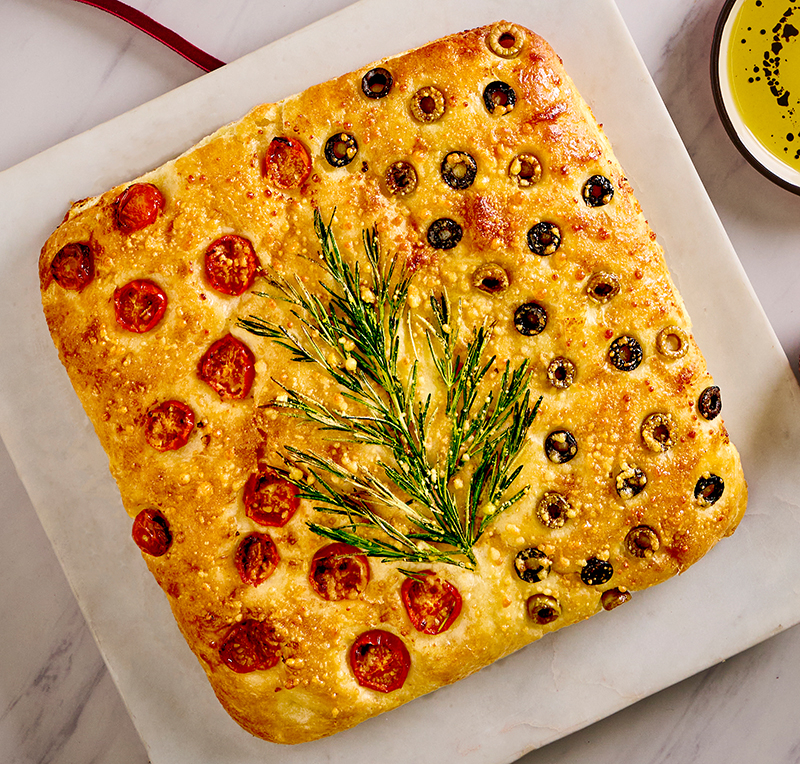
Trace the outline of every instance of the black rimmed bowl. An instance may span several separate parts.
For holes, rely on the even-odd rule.
[[[793,93],[781,83],[781,63],[787,70],[792,64],[797,72],[800,68],[800,24],[800,0],[726,0],[717,21],[711,53],[711,80],[716,106],[724,126],[734,144],[751,165],[772,181],[795,194],[800,194],[800,89]],[[749,87],[765,88],[780,110],[767,109],[756,111],[750,106],[739,106],[736,90]],[[770,148],[756,136],[756,131],[764,131],[763,124],[755,125],[756,120],[766,119],[770,126],[765,130],[784,137]],[[757,51],[751,55],[752,66],[736,63],[738,56],[733,57],[736,45],[752,45]],[[740,27],[740,15],[750,11],[757,22],[752,28]],[[793,50],[791,62],[781,61]]]

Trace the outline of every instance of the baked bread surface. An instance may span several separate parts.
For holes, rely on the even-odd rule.
[[[45,316],[62,361],[109,458],[110,468],[131,518],[156,510],[168,525],[171,542],[167,552],[142,556],[170,602],[177,623],[228,713],[249,732],[275,742],[297,743],[330,735],[467,675],[552,631],[624,602],[634,593],[683,571],[734,530],[746,507],[746,487],[738,457],[718,413],[718,394],[691,332],[690,321],[649,226],[604,134],[548,44],[529,29],[502,22],[448,37],[317,86],[280,103],[261,105],[173,161],[98,197],[75,203],[42,250],[39,267]],[[324,298],[314,211],[330,223],[346,260],[363,259],[362,231],[376,229],[383,254],[410,270],[409,336],[400,353],[408,369],[424,342],[432,295],[448,294],[465,339],[481,325],[490,331],[489,351],[496,359],[488,384],[509,364],[531,363],[530,395],[541,402],[518,462],[523,467],[515,484],[530,486],[527,495],[492,521],[474,547],[475,570],[452,565],[368,561],[369,581],[340,599],[325,599],[310,583],[311,558],[329,541],[308,529],[307,523],[338,524],[305,498],[285,524],[265,526],[247,516],[243,495],[252,476],[285,469],[286,446],[315,450],[350,470],[373,469],[383,456],[374,448],[335,440],[311,423],[285,414],[276,403],[290,388],[354,414],[362,413],[318,367],[294,361],[286,347],[245,330],[239,320],[256,314],[298,333],[299,321],[269,287],[269,278],[295,279]],[[402,686],[384,692],[360,685],[350,662],[351,647],[360,635],[375,628],[398,636],[408,651],[409,669]],[[400,596],[408,572],[432,569],[461,595],[461,611],[447,628],[434,635],[417,630]],[[220,394],[197,369],[210,345],[232,334],[253,354],[253,384],[243,399]],[[258,263],[254,283],[238,296],[213,287],[203,265],[210,244],[233,234],[250,241]],[[139,279],[154,283],[168,298],[163,316],[147,331],[129,331],[115,317],[115,291]],[[267,668],[238,672],[223,658],[234,628],[254,621],[277,661]],[[188,406],[195,418],[183,446],[163,451],[153,445],[154,409],[173,400]],[[265,581],[245,581],[235,561],[243,538],[266,533],[280,558]],[[267,156],[275,138],[296,140],[307,150],[311,168],[299,184],[290,165],[284,177],[271,175]],[[126,227],[120,197],[136,184],[156,187],[163,198],[149,223]],[[75,287],[58,271],[58,253],[77,242],[92,261],[92,277]],[[468,187],[453,187],[443,179],[443,158],[451,152],[468,153],[478,170]],[[540,333],[522,334],[514,324],[517,309],[532,302],[545,308],[548,323]],[[450,249],[430,245],[430,224],[443,217],[458,222],[463,238]],[[557,225],[561,239],[554,252],[538,254],[529,243],[529,231],[542,222]],[[336,167],[325,158],[330,137],[352,135],[358,146],[352,162]],[[521,551],[537,549],[549,562],[540,580],[524,580],[515,569]],[[552,461],[543,445],[556,430],[572,434],[578,450],[568,461]],[[361,78],[378,67],[391,72],[392,86],[380,97],[365,96]],[[569,508],[548,526],[537,510],[545,493],[560,493]],[[489,111],[483,91],[496,80],[512,87],[516,100]],[[416,187],[400,194],[388,170],[400,160],[415,168]],[[611,358],[631,358],[620,338],[634,338],[641,350],[641,363],[627,371],[616,367]],[[443,97],[444,111],[432,120],[418,92],[432,86]],[[596,176],[609,180],[613,195],[603,203],[589,204],[605,191],[585,187]],[[423,384],[435,393],[438,383],[430,365],[419,361]]]

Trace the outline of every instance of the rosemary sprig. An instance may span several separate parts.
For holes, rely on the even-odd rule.
[[[515,466],[541,399],[531,406],[528,387],[531,371],[526,360],[513,370],[508,363],[498,384],[485,393],[496,358],[485,358],[491,332],[483,325],[464,344],[463,358],[459,352],[459,334],[446,293],[430,299],[432,321],[422,319],[428,354],[442,382],[442,400],[420,393],[420,359],[414,360],[406,374],[400,372],[401,338],[410,320],[407,305],[410,274],[390,259],[382,261],[376,230],[363,233],[368,273],[344,260],[329,225],[315,211],[315,230],[321,246],[321,264],[331,282],[321,283],[322,295],[309,291],[300,280],[273,276],[270,281],[276,296],[289,304],[300,328],[293,332],[269,320],[254,315],[238,323],[249,332],[269,338],[291,351],[294,361],[316,364],[339,385],[345,397],[357,404],[358,414],[339,412],[323,401],[288,387],[276,404],[334,434],[337,439],[381,447],[377,473],[362,467],[355,474],[323,455],[288,446],[284,461],[313,475],[314,480],[295,479],[289,469],[285,475],[319,511],[347,518],[336,528],[309,522],[310,529],[322,536],[353,545],[367,555],[387,561],[440,562],[475,568],[473,547],[491,521],[522,498],[529,487],[510,490],[522,467]],[[434,450],[430,446],[434,425],[439,436],[444,428],[446,448]]]

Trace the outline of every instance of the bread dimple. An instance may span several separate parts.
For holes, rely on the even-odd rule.
[[[502,22],[445,38],[319,85],[277,104],[264,104],[161,168],[74,206],[42,249],[39,268],[44,310],[55,345],[105,450],[130,518],[157,509],[169,525],[172,543],[165,555],[142,554],[172,606],[176,621],[225,708],[247,731],[270,740],[291,744],[327,736],[469,674],[553,630],[579,621],[685,569],[737,526],[746,505],[746,487],[737,455],[720,417],[701,410],[699,396],[713,384],[659,246],[601,129],[548,44],[531,31]],[[387,458],[373,447],[334,441],[312,424],[280,413],[274,402],[289,389],[311,395],[353,415],[360,410],[329,377],[312,365],[295,362],[288,348],[244,330],[239,320],[255,315],[268,318],[297,336],[302,324],[268,283],[277,273],[324,297],[314,211],[329,219],[346,261],[363,257],[362,231],[377,229],[383,252],[411,271],[409,334],[402,343],[401,367],[419,363],[421,391],[441,390],[424,349],[430,297],[447,294],[465,338],[482,325],[490,334],[488,352],[497,358],[486,379],[497,383],[506,364],[531,363],[531,400],[542,399],[521,454],[518,484],[530,486],[525,497],[494,520],[474,546],[475,568],[369,560],[370,579],[361,592],[339,601],[324,600],[308,581],[311,559],[328,542],[308,529],[307,522],[338,523],[304,499],[285,525],[265,527],[247,514],[243,497],[251,475],[282,467],[286,446],[311,450],[355,470]],[[355,640],[368,628],[388,631],[401,639],[411,655],[408,675],[401,687],[382,693],[359,685],[348,656]],[[406,571],[432,568],[459,591],[463,607],[451,626],[436,635],[415,629],[400,594]],[[253,386],[243,399],[223,398],[198,375],[198,365],[212,344],[229,335],[247,346],[255,359]],[[219,293],[204,274],[205,251],[222,236],[245,236],[260,262],[253,284],[241,296]],[[114,290],[143,278],[167,293],[167,309],[154,330],[129,332],[115,319]],[[239,674],[221,658],[226,640],[237,625],[255,620],[280,656],[271,667]],[[309,176],[297,187],[281,188],[264,171],[265,154],[275,137],[299,141],[310,156]],[[188,405],[195,419],[183,447],[162,451],[154,448],[146,430],[156,407],[172,400]],[[124,233],[115,222],[117,199],[132,184],[153,184],[164,197],[163,209],[142,229]],[[241,576],[236,557],[243,539],[254,533],[268,534],[281,558],[268,579],[255,585]],[[90,250],[95,274],[81,289],[67,289],[53,277],[56,254],[75,242]],[[467,188],[452,188],[442,178],[442,161],[451,151],[468,153],[478,169]],[[419,121],[412,110],[414,95],[428,86],[440,89],[446,107],[438,120]],[[459,223],[463,237],[451,250],[432,247],[427,236],[432,222],[447,217]],[[513,110],[491,114],[484,103],[484,88],[495,80],[508,84],[517,95]],[[358,143],[354,161],[335,168],[325,158],[325,142],[343,132]],[[390,71],[394,82],[386,98],[367,98],[360,87],[363,74],[379,65]],[[414,166],[417,186],[408,194],[393,194],[386,173],[396,161]],[[561,246],[548,254],[535,254],[529,232],[538,224],[557,225]],[[558,431],[574,436],[578,451],[565,463],[547,458],[546,443]],[[548,560],[542,580],[522,580],[514,564],[532,548]],[[614,198],[596,207],[585,202],[585,183],[595,175],[610,180]],[[624,372],[612,363],[618,341],[639,343],[641,364]],[[533,303],[547,315],[544,331],[521,333],[517,310]],[[521,155],[537,157],[542,177],[521,185],[509,167]],[[486,42],[506,29],[523,45],[519,54],[506,59]],[[563,496],[563,515],[547,525],[540,506],[547,493]],[[711,477],[722,478],[724,491],[710,500],[696,493]],[[447,447],[441,431],[430,442]]]

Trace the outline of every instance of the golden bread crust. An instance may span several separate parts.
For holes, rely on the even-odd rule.
[[[163,196],[163,210],[141,230],[120,230],[118,198],[131,183],[75,205],[42,249],[39,267],[45,316],[62,361],[103,445],[130,518],[155,508],[167,519],[173,541],[167,554],[143,558],[168,597],[179,626],[225,708],[247,731],[273,741],[292,744],[329,735],[467,675],[553,630],[581,620],[687,568],[739,524],[747,500],[739,459],[720,417],[706,419],[697,405],[702,392],[713,384],[660,250],[605,136],[549,45],[531,31],[500,22],[448,37],[317,86],[277,104],[261,105],[185,154],[135,181],[156,186]],[[432,635],[416,630],[401,600],[402,568],[430,568],[369,560],[370,581],[360,595],[334,602],[323,599],[309,584],[309,561],[326,541],[306,528],[309,520],[330,524],[305,499],[285,526],[264,528],[247,516],[242,497],[249,477],[266,466],[279,467],[285,445],[316,449],[347,467],[376,463],[370,448],[332,442],[308,423],[282,414],[272,405],[286,386],[347,408],[339,388],[271,340],[246,333],[237,320],[257,314],[297,330],[286,304],[255,292],[268,291],[266,273],[299,278],[313,291],[321,277],[312,217],[316,208],[329,218],[346,258],[359,256],[362,231],[376,227],[383,249],[411,269],[410,313],[429,317],[428,297],[446,290],[467,333],[482,324],[492,327],[490,347],[498,368],[530,359],[532,397],[543,399],[520,461],[528,495],[494,521],[475,546],[476,570],[434,565],[460,592],[463,609],[448,630]],[[403,687],[384,693],[358,685],[347,656],[356,638],[367,629],[381,629],[401,637],[411,657]],[[212,343],[230,334],[247,344],[255,359],[253,386],[244,399],[223,398],[198,375],[198,362]],[[260,264],[253,287],[237,297],[213,289],[202,265],[209,244],[228,234],[249,238]],[[273,667],[239,674],[224,663],[220,653],[233,626],[250,619],[266,624],[280,657]],[[144,278],[167,294],[167,309],[155,328],[140,333],[127,330],[115,319],[114,290]],[[149,411],[168,400],[186,403],[196,417],[185,446],[161,452],[147,438]],[[301,142],[311,158],[310,173],[298,188],[282,188],[265,173],[265,155],[276,136]],[[258,586],[243,580],[234,561],[240,540],[255,531],[269,534],[280,556],[274,572]],[[55,254],[76,241],[85,244],[93,257],[94,277],[79,290],[65,288],[53,278]],[[443,156],[456,150],[474,158],[478,173],[469,188],[452,188],[441,179]],[[535,546],[548,557],[551,572],[540,581],[526,582],[514,572],[517,553]],[[608,360],[611,344],[626,335],[638,340],[644,360],[632,371],[620,371]],[[445,217],[459,221],[464,236],[453,249],[435,249],[426,238],[431,221]],[[547,309],[547,330],[527,337],[515,329],[514,310],[532,301]],[[546,491],[562,494],[571,505],[562,527],[547,527],[537,515],[537,505]],[[416,92],[434,86],[444,96],[445,112],[436,121],[419,121],[412,112]],[[537,255],[528,244],[528,230],[542,221],[558,225],[562,244],[553,254]],[[359,145],[354,161],[336,168],[325,159],[325,143],[340,132],[355,136]],[[543,443],[553,431],[568,430],[579,444],[576,456],[564,464],[548,460]],[[482,94],[487,83],[498,80],[512,85],[517,101],[509,112],[489,114]],[[393,194],[385,173],[398,160],[416,168],[417,188],[406,195]],[[378,65],[392,72],[392,90],[385,98],[366,98],[361,77]],[[597,207],[584,202],[584,183],[597,174],[611,181],[614,199]],[[520,186],[510,168],[520,154],[537,157],[542,178]],[[538,624],[526,607],[535,594],[558,602],[560,616]],[[713,503],[694,498],[699,479],[710,474],[724,479],[724,493]],[[612,564],[613,576],[599,585],[581,580],[588,559]],[[576,375],[571,386],[554,387],[551,362],[568,358]],[[643,491],[627,498],[625,488],[636,467],[647,477]],[[510,58],[496,41],[505,30],[523,47]],[[628,533],[647,528],[640,557]]]

